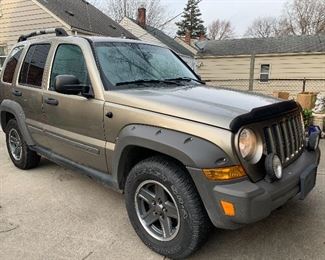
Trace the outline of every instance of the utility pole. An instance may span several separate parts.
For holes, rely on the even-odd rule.
[[[127,0],[123,0],[124,8],[124,17],[128,16],[127,15]]]

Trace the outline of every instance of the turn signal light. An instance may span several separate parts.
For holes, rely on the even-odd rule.
[[[235,216],[235,208],[233,204],[233,203],[221,200],[220,202],[223,209],[225,215],[228,216]]]
[[[203,169],[203,171],[206,177],[210,180],[217,181],[221,181],[237,179],[246,176],[245,170],[244,170],[242,166],[233,166],[229,167],[212,169]]]

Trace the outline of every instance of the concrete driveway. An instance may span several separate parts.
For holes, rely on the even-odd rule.
[[[75,172],[65,169],[43,159],[39,168],[29,171],[20,171],[13,166],[7,154],[4,138],[4,134],[0,131],[0,259],[76,259],[80,260],[89,259],[164,259],[149,250],[136,235],[129,222],[124,204],[123,195],[118,194]],[[207,243],[192,259],[325,259],[325,160],[323,156],[319,172],[317,186],[305,201],[291,201],[264,220],[260,222],[235,231],[229,231],[214,229]],[[325,153],[325,145],[323,141],[322,148]]]

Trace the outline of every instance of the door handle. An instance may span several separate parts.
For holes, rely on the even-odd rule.
[[[15,96],[20,97],[22,96],[22,92],[17,90],[12,90],[12,94]]]
[[[51,98],[45,98],[45,103],[49,105],[56,106],[59,104],[59,101],[55,99]]]

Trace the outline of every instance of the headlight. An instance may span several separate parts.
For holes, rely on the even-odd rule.
[[[258,162],[261,158],[263,153],[263,146],[253,130],[249,129],[244,129],[240,132],[239,139],[239,150],[241,154],[242,158],[249,162],[254,164]]]

